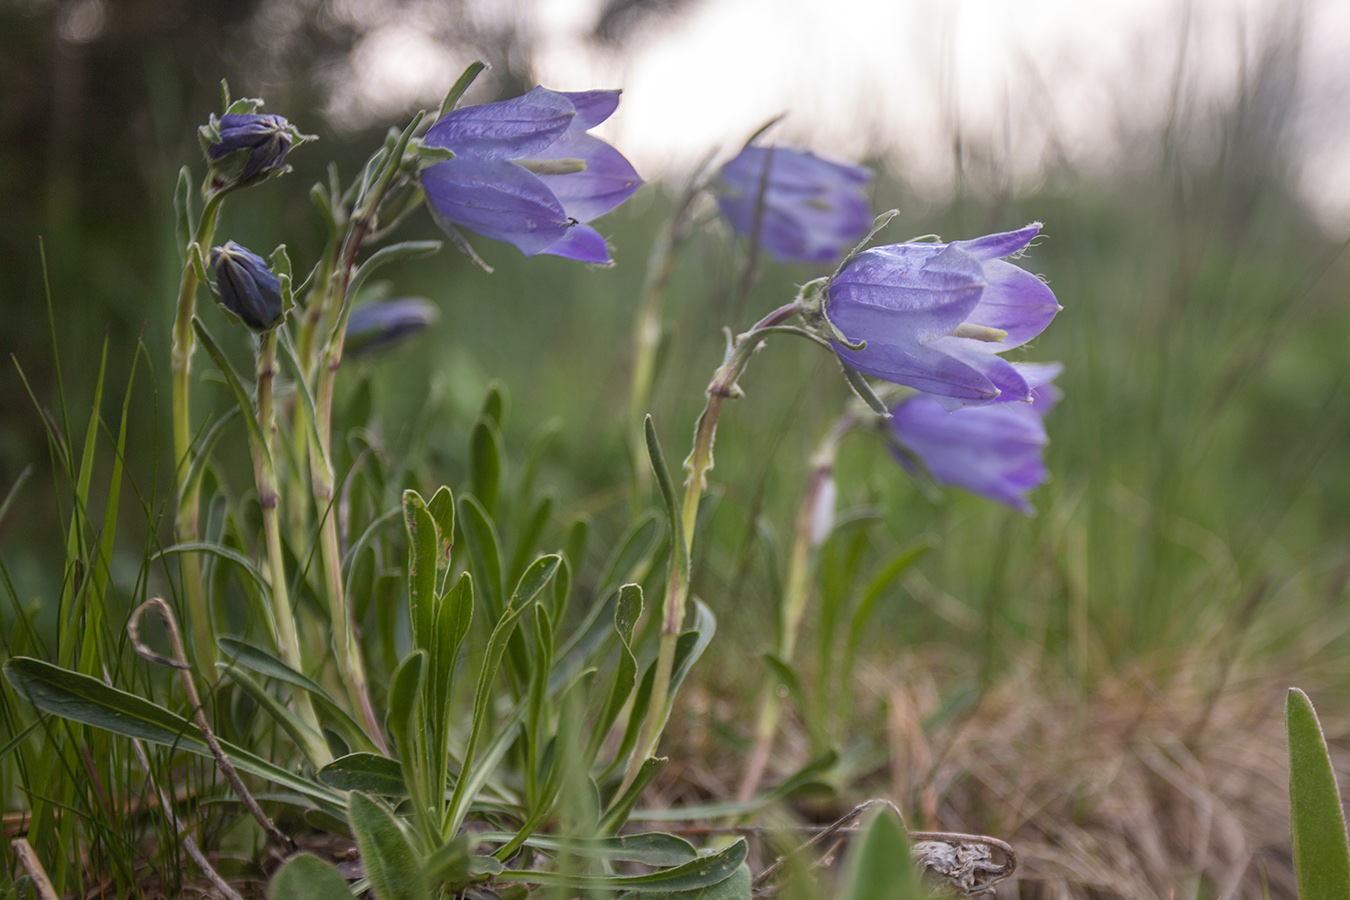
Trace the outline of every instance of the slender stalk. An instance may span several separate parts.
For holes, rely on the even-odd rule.
[[[178,503],[175,514],[175,531],[178,542],[194,542],[200,538],[198,487],[187,482],[193,459],[190,390],[191,359],[195,349],[195,338],[192,323],[199,284],[195,254],[209,249],[225,192],[209,194],[193,238],[194,247],[185,248],[185,259],[176,306],[171,360],[173,431],[178,493]],[[205,593],[200,559],[194,552],[182,556],[184,586],[198,671],[212,683],[217,679],[214,636],[210,610]]]
[[[697,509],[706,485],[706,476],[713,466],[713,449],[717,424],[723,401],[741,395],[738,380],[754,352],[766,337],[765,330],[780,325],[802,311],[802,302],[799,298],[772,312],[734,340],[706,390],[708,401],[697,422],[693,448],[684,465],[688,473],[682,507],[683,542],[688,551],[683,567],[677,564],[678,554],[673,553],[663,606],[662,626],[649,712],[638,747],[640,752],[631,757],[625,774],[624,787],[631,783],[643,761],[656,751],[669,711],[669,682],[673,670],[674,654],[685,616],[689,587],[688,560],[692,555],[697,519]]]
[[[346,322],[350,307],[347,291],[361,244],[369,230],[382,193],[376,193],[363,209],[352,217],[332,279],[326,306],[334,319],[320,357],[317,376],[316,417],[317,445],[311,448],[311,486],[320,515],[320,547],[337,664],[351,702],[376,745],[387,752],[380,723],[369,698],[368,682],[355,634],[341,570],[341,556],[334,505],[335,483],[331,449],[332,409],[336,374],[341,362],[345,339]]]
[[[305,672],[284,565],[278,506],[278,488],[273,461],[273,435],[275,430],[274,381],[277,372],[276,353],[278,334],[275,328],[262,336],[257,363],[257,415],[262,434],[262,444],[253,448],[255,476],[262,513],[277,646],[284,661],[298,672]],[[308,693],[298,689],[292,694],[297,714],[312,730],[317,739],[311,742],[306,752],[317,769],[332,759],[327,747],[317,737],[323,733]]]
[[[823,502],[832,502],[831,485],[840,437],[857,422],[852,414],[847,414],[835,423],[813,455],[809,481],[794,521],[794,536],[781,604],[777,656],[786,664],[792,660],[809,596],[810,575],[816,551],[828,532],[820,527]],[[763,776],[781,712],[782,701],[777,691],[778,679],[769,671],[761,689],[754,747],[737,794],[737,800],[746,801],[753,797]]]
[[[703,172],[710,160],[710,155],[698,168],[683,192],[666,228],[659,233],[649,255],[633,337],[634,357],[629,402],[630,443],[633,456],[634,488],[633,505],[645,503],[650,484],[651,473],[648,464],[643,421],[649,406],[655,377],[656,361],[663,331],[661,316],[665,289],[674,273],[679,249],[690,234],[693,205],[704,187]]]

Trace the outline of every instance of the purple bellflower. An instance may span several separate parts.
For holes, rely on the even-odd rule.
[[[890,424],[898,447],[895,454],[902,465],[913,473],[920,464],[938,483],[957,486],[1030,514],[1035,512],[1025,495],[1048,480],[1049,474],[1041,455],[1048,441],[1042,419],[1061,397],[1057,388],[1050,382],[1062,371],[1060,364],[1018,364],[1019,373],[1030,387],[1032,403],[997,403],[948,411],[934,397],[915,393],[893,409]]]
[[[606,240],[587,223],[624,202],[643,182],[632,166],[615,148],[586,132],[611,117],[619,102],[619,91],[561,93],[538,87],[514,99],[454,110],[435,122],[426,134],[425,144],[453,151],[454,159],[431,165],[421,173],[422,184],[435,216],[444,222],[515,246],[528,256],[544,253],[596,264],[611,264]]]
[[[219,140],[210,144],[207,150],[208,159],[215,164],[240,151],[247,151],[238,179],[242,183],[262,175],[282,169],[293,142],[290,123],[282,116],[270,114],[242,113],[227,113],[220,118],[218,125]]]
[[[761,246],[780,262],[825,263],[840,257],[866,233],[873,220],[866,193],[872,174],[865,168],[832,162],[803,151],[779,147],[748,146],[720,171],[718,204],[722,214],[739,234],[753,237],[760,194],[763,189],[763,204],[758,239]],[[765,183],[765,165],[770,169]]]
[[[361,304],[351,311],[346,328],[344,357],[352,358],[370,354],[420,332],[435,322],[438,317],[438,308],[431,302],[418,298],[402,298]]]
[[[997,354],[1038,336],[1061,308],[1051,290],[1037,277],[1003,259],[1024,249],[1040,230],[1040,222],[1021,229],[953,243],[901,243],[868,249],[849,260],[828,283],[824,312],[833,326],[852,342],[865,341],[867,346],[853,351],[835,341],[834,347],[844,363],[861,373],[930,393],[947,409],[984,403],[1031,400],[1031,388],[1020,369]]]
[[[272,271],[265,260],[235,242],[231,241],[211,249],[211,261],[216,277],[216,285],[221,305],[251,329],[258,332],[267,332],[280,321],[284,312],[279,279]]]

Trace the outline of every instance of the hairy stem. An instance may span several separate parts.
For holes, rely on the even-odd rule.
[[[190,384],[191,359],[196,346],[192,323],[199,282],[195,256],[199,252],[205,253],[210,248],[224,193],[214,193],[208,198],[193,238],[194,247],[183,248],[185,257],[176,306],[171,357],[173,435],[178,499],[175,515],[175,534],[179,543],[196,542],[200,537],[198,486],[187,482],[193,460]],[[198,671],[212,683],[217,679],[215,645],[210,610],[205,593],[200,559],[194,552],[182,556],[184,586]]]

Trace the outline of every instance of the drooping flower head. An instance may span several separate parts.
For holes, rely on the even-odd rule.
[[[254,331],[267,332],[281,320],[284,311],[280,282],[265,260],[237,243],[231,241],[211,249],[211,261],[216,277],[216,285],[221,305]]]
[[[1050,382],[1062,371],[1059,364],[1018,364],[1019,373],[1031,388],[1032,403],[996,403],[947,411],[933,396],[914,394],[893,408],[890,423],[897,445],[896,459],[911,472],[920,464],[938,483],[961,487],[1029,514],[1035,511],[1025,496],[1050,478],[1041,454],[1048,441],[1042,418],[1060,398],[1059,390]]]
[[[438,308],[431,302],[418,298],[400,298],[362,304],[353,308],[348,319],[345,336],[344,358],[353,358],[370,354],[420,332],[435,322],[438,316]]]
[[[837,342],[834,347],[844,363],[862,373],[929,393],[948,409],[961,406],[1031,399],[1031,388],[1021,370],[998,355],[1039,335],[1061,308],[1051,290],[1038,278],[1003,259],[1025,248],[1042,226],[1035,222],[1019,230],[950,243],[901,243],[868,249],[847,262],[828,284],[824,311],[833,326],[852,342],[865,341],[863,349],[851,350]]]
[[[280,115],[251,113],[225,113],[217,123],[219,139],[209,144],[207,151],[208,159],[214,164],[219,164],[238,153],[242,164],[236,177],[240,183],[248,182],[256,177],[282,169],[293,142],[292,130],[289,122]]]
[[[630,163],[612,146],[586,132],[611,117],[619,101],[619,91],[561,93],[538,87],[515,99],[457,109],[438,120],[426,134],[425,144],[453,151],[455,158],[424,168],[420,178],[434,213],[449,224],[516,246],[527,256],[544,253],[602,265],[611,262],[605,239],[586,223],[618,206],[643,183]]]
[[[866,193],[872,174],[865,168],[833,162],[804,151],[781,147],[748,146],[722,168],[718,181],[718,206],[737,233],[754,238],[756,218],[762,191],[763,203],[757,240],[777,260],[814,263],[838,259],[866,233],[873,220]]]

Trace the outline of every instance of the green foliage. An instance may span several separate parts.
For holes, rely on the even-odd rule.
[[[1287,696],[1286,715],[1289,749],[1291,825],[1295,869],[1301,900],[1345,900],[1350,897],[1350,852],[1341,797],[1322,730],[1315,711],[1307,695],[1292,687]]]

